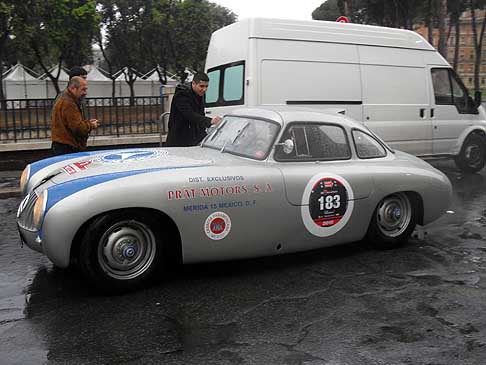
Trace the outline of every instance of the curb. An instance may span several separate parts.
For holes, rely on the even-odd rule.
[[[15,197],[19,197],[21,196],[21,192],[20,189],[13,188],[11,189],[4,189],[0,190],[0,199],[6,199]]]

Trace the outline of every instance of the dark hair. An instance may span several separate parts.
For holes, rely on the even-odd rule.
[[[82,67],[78,66],[74,66],[76,67],[71,68],[69,72],[69,77],[70,79],[76,76],[82,76],[87,75],[87,71]]]
[[[209,78],[207,74],[202,72],[198,72],[200,73],[195,74],[192,81],[197,84],[202,81],[207,82],[209,82]]]

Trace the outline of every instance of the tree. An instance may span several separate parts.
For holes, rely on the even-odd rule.
[[[350,19],[353,13],[353,1],[351,0],[338,0],[338,6],[342,14]]]
[[[449,0],[447,6],[449,13],[450,25],[451,29],[453,26],[455,30],[455,38],[453,64],[453,69],[457,70],[459,54],[460,44],[460,33],[461,35],[460,18],[462,12],[466,10],[466,4],[464,0]]]
[[[99,19],[96,13],[96,2],[92,0],[26,0],[16,4],[17,16],[14,23],[14,35],[31,49],[40,68],[51,80],[57,92],[61,92],[58,83],[61,66],[65,63],[68,67],[80,64],[88,60],[91,54],[91,41]],[[48,68],[53,64],[58,64],[58,73],[54,76]]]
[[[341,11],[338,6],[338,0],[328,0],[323,3],[317,8],[312,12],[312,18],[317,20],[335,21],[338,17],[342,15]]]
[[[447,14],[447,0],[440,0],[439,13],[438,15],[439,35],[438,49],[439,53],[441,53],[444,58],[447,58],[447,37],[445,29],[445,22]]]
[[[141,70],[146,69],[147,60],[143,51],[143,46],[144,40],[142,31],[145,18],[144,15],[147,8],[147,4],[153,1],[139,0],[106,0],[101,2],[101,9],[105,23],[107,34],[107,39],[106,50],[104,47],[105,59],[111,60],[110,64],[119,69],[124,69],[125,80],[129,86],[130,90],[130,103],[134,104],[134,84],[139,75],[134,70]],[[112,78],[113,78],[112,70],[110,70]]]
[[[183,77],[186,66],[198,70],[202,70],[211,33],[215,30],[232,23],[236,20],[236,16],[228,9],[204,0],[139,0],[135,1],[121,0],[102,0],[100,4],[100,11],[103,16],[103,26],[106,30],[106,47],[101,48],[106,54],[105,59],[110,59],[117,67],[131,69],[146,70],[155,68],[158,73],[161,83],[165,83],[168,70],[174,71]],[[128,75],[127,82],[131,82],[135,80]]]
[[[180,76],[184,76],[184,70],[186,66],[198,71],[203,70],[206,53],[212,32],[226,25],[233,23],[236,19],[236,15],[226,8],[210,3],[205,0],[188,0],[182,1],[178,0],[176,3],[171,30],[169,38],[171,43],[171,52],[174,58],[174,62],[177,72]]]
[[[474,83],[475,91],[480,91],[480,87],[479,78],[481,62],[483,39],[486,26],[486,11],[484,11],[486,7],[486,0],[469,0],[469,2],[471,13],[471,23],[473,34],[473,38],[475,53],[474,76]],[[483,10],[481,25],[479,33],[477,27],[476,10]]]
[[[5,98],[3,87],[3,80],[4,64],[6,56],[8,42],[12,32],[13,19],[15,15],[15,5],[16,1],[8,0],[6,1],[0,1],[0,100],[4,100]],[[6,105],[2,105],[2,109],[3,107]]]

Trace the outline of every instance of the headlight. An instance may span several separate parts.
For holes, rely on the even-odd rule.
[[[27,165],[25,169],[24,169],[20,178],[20,188],[23,195],[25,192],[30,175],[30,165],[31,164]]]
[[[33,215],[33,222],[34,226],[37,230],[41,227],[43,220],[47,202],[47,198],[48,194],[46,188],[38,198],[34,206]]]

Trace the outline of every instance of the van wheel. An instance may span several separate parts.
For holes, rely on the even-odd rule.
[[[466,139],[464,143],[458,156],[456,156],[455,161],[456,165],[463,171],[467,173],[474,173],[480,171],[484,167],[486,160],[486,139],[484,136],[477,134],[470,134]]]
[[[81,242],[79,250],[79,265],[82,272],[96,287],[106,293],[120,293],[138,288],[149,282],[158,266],[162,263],[163,255],[161,242],[162,234],[156,221],[151,217],[136,211],[118,211],[100,216],[90,224]]]
[[[386,197],[379,203],[374,212],[368,229],[367,236],[368,241],[374,246],[381,249],[390,249],[398,247],[407,241],[415,228],[417,212],[415,211],[415,207],[409,196],[405,193],[396,193]]]

